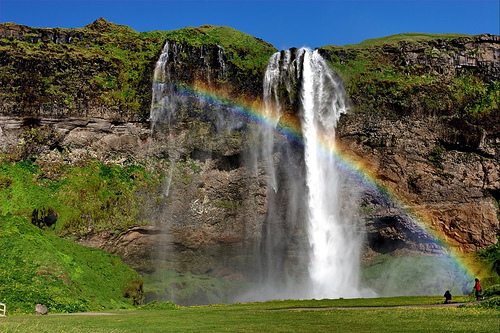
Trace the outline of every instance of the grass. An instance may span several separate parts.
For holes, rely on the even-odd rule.
[[[7,304],[9,313],[32,313],[36,304],[45,304],[51,312],[72,312],[110,309],[131,308],[133,304],[141,300],[142,281],[137,273],[125,265],[120,258],[96,249],[88,248],[58,237],[34,226],[24,218],[9,214],[0,216],[0,301]]]
[[[11,214],[21,216],[27,219],[34,219],[35,212],[54,212],[57,222],[50,227],[59,235],[73,234],[78,236],[93,231],[97,232],[105,230],[114,231],[142,223],[139,217],[143,203],[143,193],[149,193],[156,183],[155,176],[146,172],[141,165],[131,165],[123,167],[106,164],[92,160],[88,160],[77,165],[68,165],[63,162],[45,162],[41,160],[36,161],[28,160],[14,163],[6,162],[0,162],[0,215]],[[46,216],[39,216],[40,220]]]
[[[270,302],[181,308],[175,308],[171,310],[120,311],[105,315],[60,316],[56,315],[40,316],[10,316],[0,319],[0,330],[5,333],[30,331],[45,332],[126,332],[310,332],[470,332],[499,332],[498,311],[472,307],[460,308],[379,308],[377,304],[394,305],[421,304],[434,304],[439,300],[433,296],[426,298],[411,298],[377,299],[305,301],[274,301]],[[305,308],[318,305],[332,307],[350,307],[352,308],[315,310]],[[369,306],[374,308],[355,308]]]
[[[348,44],[343,47],[350,48],[365,48],[375,46],[391,45],[392,46],[397,45],[403,40],[408,43],[428,42],[435,40],[449,40],[458,38],[463,37],[471,37],[471,35],[450,33],[441,34],[419,33],[402,33],[383,37],[370,39],[365,40],[357,44]],[[338,47],[336,46],[327,46],[330,47]]]

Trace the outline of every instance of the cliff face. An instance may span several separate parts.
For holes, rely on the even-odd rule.
[[[392,193],[404,200],[407,209],[422,217],[440,235],[444,235],[444,239],[455,247],[465,252],[474,251],[495,244],[498,231],[498,178],[499,166],[498,155],[486,155],[480,151],[480,141],[474,150],[464,145],[458,146],[449,142],[448,135],[455,128],[435,117],[429,117],[425,119],[405,119],[393,121],[381,117],[371,118],[368,124],[364,115],[354,115],[344,119],[339,129],[339,135],[344,148],[366,162],[366,167],[377,175],[377,179]],[[368,226],[373,226],[380,217],[368,217]],[[389,233],[383,242],[391,242],[394,236]],[[397,219],[387,217],[393,226],[397,223]],[[373,229],[381,232],[375,225]]]
[[[339,127],[339,137],[345,149],[366,163],[366,167],[374,173],[379,181],[398,197],[403,198],[409,210],[421,216],[448,242],[462,251],[470,252],[495,243],[498,230],[498,184],[500,131],[498,125],[500,95],[498,89],[500,40],[498,36],[482,35],[474,37],[464,37],[448,40],[433,40],[425,42],[399,42],[377,48],[368,48],[368,56],[361,51],[357,55],[341,50],[324,50],[324,55],[334,60],[336,55],[344,55],[342,60],[344,68],[366,56],[376,60],[378,70],[386,70],[386,77],[377,82],[361,78],[351,83],[350,90],[356,112],[344,117]],[[370,85],[386,87],[385,93]],[[484,95],[476,93],[475,89],[485,91]],[[369,226],[375,221],[369,216]],[[382,93],[377,96],[371,90]],[[395,236],[390,234],[388,241]]]
[[[258,263],[254,256],[266,231],[267,206],[274,198],[267,187],[266,166],[258,165],[251,173],[244,166],[255,157],[248,153],[253,143],[252,125],[220,112],[232,100],[252,106],[260,105],[265,61],[276,49],[248,35],[234,37],[234,31],[215,27],[186,28],[175,32],[141,34],[111,25],[101,20],[79,31],[45,30],[9,25],[0,27],[1,100],[0,149],[4,156],[19,160],[35,156],[38,161],[49,161],[57,154],[67,166],[91,158],[105,163],[121,165],[141,163],[161,174],[164,182],[143,196],[144,206],[135,218],[148,224],[129,229],[79,233],[80,242],[119,254],[138,271],[151,272],[162,262],[162,267],[183,272],[202,273],[233,280],[246,280]],[[345,80],[352,105],[351,112],[340,119],[337,136],[343,149],[354,160],[361,160],[381,184],[405,203],[405,209],[422,216],[436,232],[461,251],[468,252],[491,246],[498,231],[498,201],[500,197],[500,128],[498,124],[500,49],[499,36],[481,36],[384,43],[367,46],[325,47],[320,52]],[[365,257],[383,253],[433,253],[440,251],[430,243],[429,236],[406,222],[395,209],[374,193],[366,193],[358,199],[361,207],[359,218],[366,222],[367,238]],[[194,86],[213,93],[219,100],[200,101],[194,95],[183,96],[184,106],[173,119],[157,121],[153,132],[149,122],[154,67],[166,40],[170,42],[168,67],[177,93],[186,93],[182,88]],[[307,241],[302,226],[286,230],[289,254],[283,261],[303,263]],[[25,133],[34,127],[50,134],[41,139],[27,142]]]

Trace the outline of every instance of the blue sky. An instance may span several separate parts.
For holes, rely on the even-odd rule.
[[[438,1],[424,0],[420,1],[398,0],[353,0],[349,1],[335,0],[309,1],[289,0],[247,1],[227,0],[223,1],[125,0],[30,0],[0,0],[0,22],[11,22],[36,27],[52,27],[71,28],[82,27],[101,17],[118,24],[125,24],[138,31],[169,30],[206,24],[229,26],[270,42],[279,49],[304,46],[315,47],[332,44],[341,45],[358,43],[366,39],[407,32],[479,34],[484,33],[499,34],[499,0],[452,0]]]

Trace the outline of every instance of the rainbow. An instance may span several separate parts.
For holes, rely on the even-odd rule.
[[[405,213],[407,218],[434,241],[438,245],[445,249],[472,282],[473,277],[479,275],[482,268],[469,257],[462,254],[447,241],[445,236],[437,230],[431,227],[430,218],[427,213],[411,204],[402,196],[396,194],[396,190],[383,185],[367,162],[361,158],[350,154],[337,142],[332,141],[330,137],[320,133],[317,138],[317,143],[322,153],[333,160],[344,171],[365,187],[378,193],[389,203],[396,208]],[[269,119],[262,108],[262,104],[260,100],[249,101],[242,98],[233,98],[224,91],[213,89],[202,83],[197,82],[191,86],[179,83],[177,93],[182,95],[198,99],[214,106],[218,106],[246,122],[253,123],[275,130],[287,140],[303,145],[303,140],[299,123],[293,118],[282,117],[277,129],[273,124],[277,124],[277,119]]]

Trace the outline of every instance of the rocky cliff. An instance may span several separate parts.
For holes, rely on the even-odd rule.
[[[382,183],[398,196],[406,199],[406,204],[425,217],[439,234],[444,234],[446,240],[464,252],[470,252],[495,243],[498,230],[498,185],[499,151],[498,104],[500,93],[498,88],[500,40],[498,36],[481,35],[479,36],[442,39],[388,42],[378,47],[369,47],[356,53],[351,50],[328,47],[323,49],[324,55],[332,60],[341,72],[358,63],[366,63],[367,59],[374,60],[373,69],[383,75],[377,80],[363,78],[364,74],[351,78],[350,90],[356,112],[344,118],[339,127],[339,136],[345,149],[362,159]]]
[[[141,208],[125,217],[139,222],[134,226],[111,228],[98,225],[98,218],[82,212],[79,216],[86,228],[76,230],[55,228],[61,234],[76,233],[79,242],[120,254],[129,265],[142,272],[153,272],[159,266],[176,271],[210,275],[233,281],[248,280],[258,262],[255,258],[266,230],[267,207],[274,198],[267,187],[266,167],[257,163],[251,173],[245,166],[256,157],[248,153],[253,141],[252,123],[222,114],[221,109],[239,105],[256,108],[261,104],[263,75],[268,58],[276,50],[265,42],[228,28],[207,26],[168,32],[139,33],[101,19],[82,29],[38,29],[9,24],[0,25],[0,146],[3,161],[33,160],[46,168],[56,161],[58,166],[78,166],[81,161],[94,160],[110,165],[142,164],[162,181],[139,193]],[[427,235],[400,216],[403,211],[415,213],[458,251],[469,252],[495,245],[499,227],[498,219],[500,156],[499,101],[500,36],[424,36],[402,35],[352,46],[320,48],[321,53],[345,81],[352,110],[342,117],[338,126],[339,144],[352,161],[360,161],[373,174],[376,181],[404,203],[404,207],[395,207],[376,194],[367,192],[358,198],[360,220],[366,223],[367,240],[365,254],[367,259],[382,253],[398,254],[439,252]],[[165,46],[169,44],[167,70],[175,93],[182,96],[183,106],[173,120],[161,119],[153,131],[149,122],[155,64]],[[282,260],[304,264],[305,233],[299,225],[285,232],[288,255]],[[194,88],[217,97],[202,101],[184,88]],[[286,117],[294,118],[292,104]],[[19,211],[31,215],[30,207]],[[109,218],[124,218],[116,213]],[[280,200],[287,200],[284,191]]]

